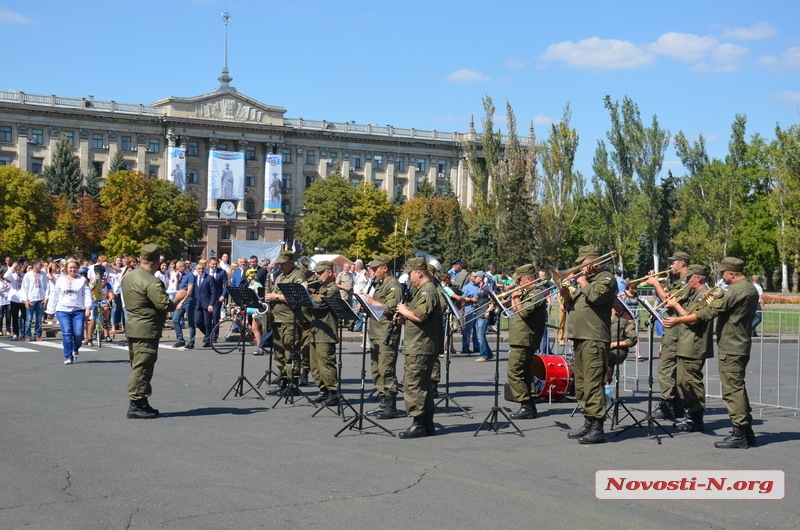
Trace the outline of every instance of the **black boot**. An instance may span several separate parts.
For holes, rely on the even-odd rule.
[[[309,382],[309,369],[302,369],[301,374],[299,380],[298,386],[308,386]]]
[[[433,396],[433,400],[439,398],[438,383],[439,382],[432,381],[431,384],[431,391]]]
[[[413,423],[406,431],[400,432],[398,436],[402,439],[406,439],[424,437],[428,436],[426,426],[425,428],[424,420],[423,416],[418,416],[413,419]]]
[[[396,399],[394,395],[386,395],[382,401],[383,410],[382,410],[373,415],[377,419],[394,419],[398,417],[397,413],[396,404]]]
[[[317,396],[314,397],[311,401],[314,403],[321,403],[325,401],[329,398],[330,394],[326,388],[322,388]]]
[[[366,416],[375,416],[385,411],[387,401],[385,396],[381,395],[379,404],[377,407],[366,412]]]
[[[757,441],[751,424],[747,424],[745,428],[745,434],[748,445],[752,447],[757,445]]]
[[[129,406],[127,414],[127,418],[132,419],[152,419],[156,417],[157,413],[148,411],[142,407],[142,400],[131,400]]]
[[[267,390],[266,393],[268,395],[278,395],[282,393],[286,389],[288,385],[288,380],[284,378],[281,378],[278,385],[274,388]]]
[[[734,426],[730,435],[721,441],[714,444],[716,448],[726,449],[731,448],[748,448],[749,446],[746,435],[746,427],[742,427]]]
[[[434,420],[435,407],[431,407],[430,409],[426,411],[425,416],[425,422],[424,420],[427,436],[435,436],[436,432]]]
[[[328,407],[337,406],[339,402],[339,398],[338,394],[334,392],[330,392],[327,398],[323,403],[323,405]]]
[[[145,399],[140,400],[140,407],[144,410],[151,412],[157,415],[159,414],[159,410],[158,409],[154,409],[149,403],[147,398],[143,398]]]
[[[662,398],[654,409],[652,414],[652,418],[656,420],[673,419],[675,418],[670,403],[663,399]]]
[[[700,411],[692,411],[687,414],[684,420],[676,424],[676,428],[684,432],[704,432],[704,423],[703,418],[704,414],[702,410]]]
[[[578,440],[580,444],[594,444],[605,443],[604,428],[603,430],[604,419],[592,419],[591,430],[583,437]]]
[[[568,438],[573,439],[577,439],[581,438],[589,433],[591,429],[592,425],[592,420],[588,417],[584,417],[585,421],[583,426],[579,429],[577,431],[573,431],[568,433]]]
[[[685,417],[684,410],[684,405],[682,399],[679,397],[674,397],[671,401],[672,410],[676,419],[683,418]]]
[[[537,412],[535,404],[532,398],[527,401],[523,402],[519,410],[510,414],[510,419],[533,419],[537,417]]]

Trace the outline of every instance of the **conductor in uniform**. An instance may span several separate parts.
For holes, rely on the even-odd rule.
[[[401,323],[405,323],[404,356],[404,395],[406,410],[413,421],[409,428],[398,435],[401,439],[415,438],[435,435],[434,417],[435,405],[431,379],[440,344],[443,340],[443,312],[438,293],[424,257],[416,257],[408,260],[404,269],[415,292],[408,304],[398,304],[397,311]]]

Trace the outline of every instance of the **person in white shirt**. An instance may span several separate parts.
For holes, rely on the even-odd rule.
[[[49,287],[49,283],[46,272],[42,268],[42,261],[38,260],[34,262],[31,270],[24,275],[21,285],[20,296],[26,308],[26,316],[24,330],[24,340],[29,341],[33,340],[40,341],[42,333],[42,320],[46,303],[47,292]]]
[[[48,306],[54,309],[61,328],[63,352],[65,360],[63,364],[72,364],[77,356],[84,337],[84,319],[90,316],[92,301],[91,291],[85,278],[78,274],[80,267],[77,261],[72,259],[67,261],[66,268],[67,274],[58,278],[54,287],[49,294]]]
[[[223,253],[220,259],[218,264],[220,268],[224,270],[226,273],[230,273],[230,265],[229,260],[230,262],[229,256],[227,253]]]
[[[364,267],[363,260],[357,259],[354,266],[354,272],[353,293],[358,294],[365,294],[365,290],[369,282],[369,276],[368,272]],[[357,332],[361,332],[363,327],[363,315],[361,315],[359,321],[354,324],[353,331]],[[358,304],[354,298],[353,302],[354,306]]]
[[[9,283],[8,299],[10,303],[10,316],[12,331],[11,341],[18,341],[20,338],[20,333],[24,331],[24,325],[26,317],[26,309],[20,293],[23,275],[22,266],[19,262],[12,262],[3,276]]]

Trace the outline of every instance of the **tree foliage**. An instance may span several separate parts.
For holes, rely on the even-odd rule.
[[[61,135],[57,141],[53,153],[52,164],[44,167],[43,174],[47,192],[54,196],[63,195],[67,197],[68,204],[72,205],[76,203],[78,195],[83,192],[83,178],[80,168],[80,161],[74,154],[66,135]]]
[[[0,249],[6,254],[17,257],[22,256],[35,257],[46,256],[50,250],[48,244],[49,221],[52,217],[50,200],[44,183],[36,176],[10,165],[0,166],[0,195],[3,199],[0,203]]]
[[[303,241],[304,247],[317,248],[324,248],[326,253],[338,253],[347,254],[352,241],[352,233],[353,209],[356,199],[356,191],[349,181],[337,173],[326,178],[317,180],[305,190],[303,205],[306,213],[296,227],[297,238]]]

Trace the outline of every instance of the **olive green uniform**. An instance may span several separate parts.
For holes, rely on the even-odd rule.
[[[275,362],[279,377],[288,380],[298,376],[300,367],[296,365],[294,373],[292,373],[292,352],[295,348],[294,314],[291,308],[284,302],[274,301],[271,306],[271,312],[273,316],[273,349]],[[272,293],[280,294],[279,283],[304,283],[305,279],[302,273],[298,268],[294,268],[287,274],[280,273],[272,287]],[[306,319],[302,318],[297,331],[298,346],[302,339],[302,328]],[[301,352],[298,352],[298,364],[301,360],[300,356]]]
[[[614,370],[617,365],[621,364],[626,360],[630,348],[637,344],[638,338],[634,321],[622,318],[616,315],[611,316],[610,326],[612,337],[611,342],[618,342],[622,343],[618,348],[609,348],[608,359],[608,364],[605,381],[610,383],[614,378]]]
[[[388,345],[383,344],[386,338],[398,304],[402,300],[403,287],[395,278],[390,276],[377,285],[372,296],[375,301],[387,306],[379,321],[371,320],[368,325],[370,341],[371,371],[375,388],[380,396],[395,396],[397,392],[397,380],[396,369],[401,328],[395,325]]]
[[[660,354],[658,368],[658,375],[659,387],[661,391],[661,400],[669,402],[677,397],[676,385],[677,357],[678,341],[684,325],[679,325],[672,328],[665,329],[661,338]],[[669,293],[677,293],[679,289],[685,286],[687,280],[686,275],[680,278],[672,281],[669,286]],[[690,289],[684,289],[682,294],[676,299],[682,306],[690,295]],[[668,307],[666,315],[669,317],[677,316],[674,309]]]
[[[586,417],[602,421],[606,415],[604,387],[604,378],[606,373],[608,352],[611,336],[610,325],[611,309],[617,293],[617,283],[615,277],[608,270],[597,270],[587,275],[588,285],[577,288],[572,297],[574,303],[571,309],[569,327],[574,347],[574,379],[576,398],[581,406]]]
[[[174,310],[178,304],[169,299],[162,282],[148,270],[142,267],[138,267],[123,277],[121,286],[127,312],[126,321],[126,330],[131,368],[128,385],[128,392],[130,401],[138,401],[148,397],[152,394],[151,382],[157,357],[159,341],[168,312]]]
[[[407,414],[413,418],[433,416],[434,400],[431,385],[431,379],[434,365],[443,342],[442,309],[436,287],[432,281],[428,281],[419,288],[407,306],[423,322],[417,323],[407,319],[405,323],[404,356],[404,397]]]
[[[692,324],[685,324],[679,325],[682,329],[678,342],[677,357],[677,388],[686,410],[690,412],[702,412],[705,408],[705,391],[703,377],[703,370],[706,359],[713,357],[713,338],[710,321],[699,321]],[[683,309],[688,309],[700,301],[708,290],[706,286],[690,294]]]
[[[749,362],[752,336],[752,322],[758,307],[758,293],[753,284],[745,279],[741,279],[732,284],[707,306],[695,312],[698,319],[709,323],[716,316],[716,333],[718,350],[719,373],[722,386],[723,401],[734,426],[739,427],[749,426],[752,420],[750,404],[745,384],[746,367]]]
[[[340,293],[335,284],[331,283],[321,287],[315,297],[316,308],[308,309],[312,320],[310,328],[310,369],[314,381],[320,389],[335,392],[338,388],[338,376],[336,364],[336,346],[338,339],[336,316],[324,301],[324,297],[339,297]]]
[[[509,354],[507,370],[508,387],[515,402],[520,403],[528,402],[531,397],[531,387],[534,378],[532,362],[534,351],[540,346],[544,332],[547,315],[547,308],[546,297],[542,299],[530,308],[521,310],[510,319],[508,335],[509,345]],[[521,302],[523,308],[527,302],[524,298]],[[537,294],[541,291],[537,290]]]

